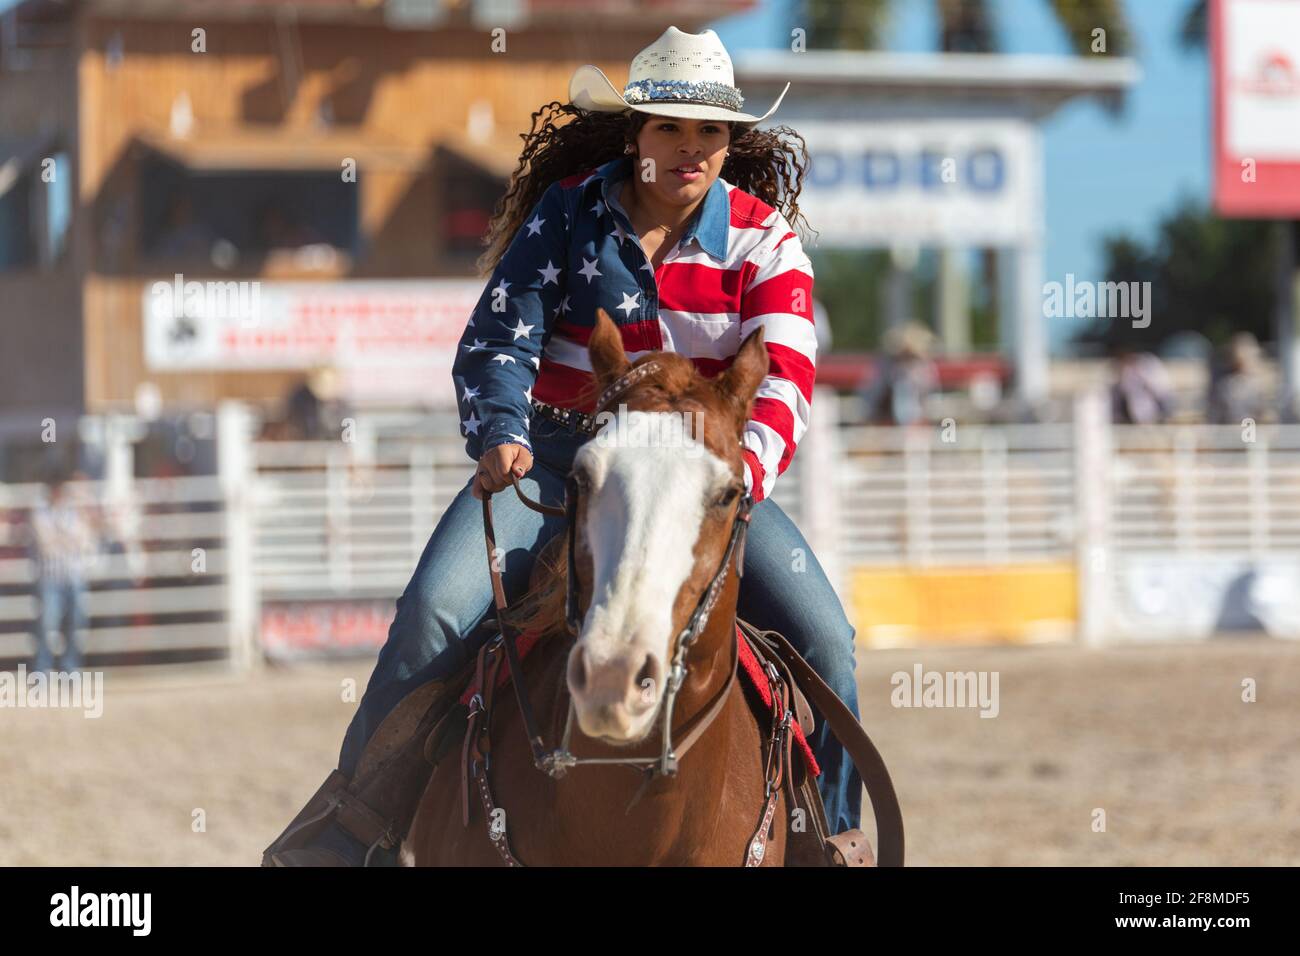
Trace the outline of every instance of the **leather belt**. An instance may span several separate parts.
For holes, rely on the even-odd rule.
[[[594,415],[583,413],[575,409],[563,408],[531,398],[531,405],[534,411],[539,415],[550,420],[569,427],[582,434],[593,434],[596,429],[596,420]]]

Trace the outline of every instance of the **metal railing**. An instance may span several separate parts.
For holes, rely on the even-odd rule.
[[[855,569],[955,567],[1072,563],[1079,576],[1080,633],[1103,639],[1115,625],[1110,607],[1120,572],[1167,555],[1206,559],[1300,557],[1300,427],[1109,426],[1101,404],[1081,405],[1073,423],[993,426],[946,423],[920,429],[882,428],[839,422],[840,403],[824,395],[792,466],[777,484],[774,497],[798,524],[842,595]],[[258,659],[261,602],[365,599],[389,601],[402,592],[441,513],[469,478],[471,467],[454,423],[425,420],[418,429],[378,428],[347,441],[259,442],[252,439],[251,417],[243,406],[227,405],[218,413],[221,471],[212,477],[133,480],[121,474],[82,488],[89,496],[135,512],[133,550],[103,556],[90,573],[88,652],[116,654],[186,652],[226,657],[241,667]],[[36,611],[31,562],[17,549],[23,517],[35,500],[37,485],[0,486],[0,510],[11,518],[0,526],[0,657],[13,659],[30,653],[30,628]]]
[[[252,444],[250,459],[257,517],[253,533],[254,575],[262,600],[280,600],[343,597],[396,597],[405,586],[439,518],[470,477],[473,464],[466,455],[456,420],[448,415],[439,428],[423,428],[420,434],[364,434],[351,441],[259,441]],[[777,484],[773,498],[798,522],[807,509],[798,456]]]
[[[227,568],[230,558],[225,492],[215,477],[136,480],[124,493],[115,493],[102,482],[69,482],[66,492],[91,510],[115,516],[98,552],[87,560],[85,577],[89,633],[81,636],[84,649],[96,655],[178,654],[184,656],[230,657],[233,640],[229,624],[231,598]],[[24,658],[31,653],[34,622],[38,611],[33,563],[26,552],[28,516],[42,493],[40,484],[0,485],[0,509],[7,517],[0,532],[0,659]]]
[[[842,519],[836,544],[844,563],[919,566],[939,564],[997,564],[1069,557],[1073,550],[1075,478],[1074,446],[1070,426],[1044,425],[1010,426],[956,426],[917,429],[853,426],[842,429],[838,487]]]
[[[254,445],[256,519],[253,544],[254,575],[263,599],[339,596],[395,596],[402,591],[440,515],[469,477],[471,464],[464,454],[463,442],[452,432],[449,440],[405,439],[378,442],[363,450],[338,442],[259,442]]]
[[[1111,472],[1113,545],[1119,552],[1134,554],[1168,552],[1254,555],[1300,554],[1300,426],[1166,426],[1162,427],[1124,426],[1113,428],[1115,452]]]

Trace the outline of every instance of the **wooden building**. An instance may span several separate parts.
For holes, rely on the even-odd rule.
[[[632,56],[671,24],[695,33],[716,18],[752,7],[752,0],[521,0],[513,5],[462,0],[209,0],[11,0],[0,24],[0,429],[29,433],[41,419],[131,407],[143,382],[169,407],[204,407],[226,397],[277,401],[304,374],[300,369],[157,369],[146,362],[143,298],[149,285],[182,272],[189,278],[338,284],[434,277],[471,278],[489,215],[504,189],[533,112],[551,100],[567,101],[567,81],[577,65],[593,61],[619,83]],[[484,20],[514,8],[510,22]]]

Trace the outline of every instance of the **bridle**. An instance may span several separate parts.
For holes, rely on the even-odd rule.
[[[523,677],[517,646],[518,631],[505,620],[506,600],[494,557],[496,550],[491,518],[490,493],[483,496],[485,531],[502,642],[535,767],[554,779],[562,778],[570,768],[581,765],[624,765],[645,773],[645,781],[633,800],[634,804],[656,776],[675,776],[681,759],[721,713],[737,676],[739,650],[736,638],[731,641],[731,664],[728,679],[706,708],[690,720],[675,747],[671,730],[677,696],[688,674],[687,654],[703,632],[726,581],[727,573],[734,557],[737,577],[743,574],[744,541],[754,500],[747,492],[739,500],[724,555],[686,623],[674,640],[674,649],[661,712],[661,747],[657,757],[575,757],[570,748],[574,718],[574,703],[570,694],[564,732],[558,747],[548,748],[539,730]],[[515,491],[525,505],[544,514],[564,515],[568,523],[568,569],[566,599],[566,624],[576,638],[581,632],[577,578],[576,533],[580,488],[572,473],[567,477],[565,507],[546,506],[525,496],[516,476],[512,476]],[[600,393],[592,414],[596,417],[614,398],[660,367],[653,359],[629,370]]]
[[[661,748],[658,758],[577,758],[569,750],[575,707],[570,696],[563,739],[559,750],[545,756],[543,769],[554,776],[561,776],[569,767],[581,764],[613,763],[649,769],[653,775],[671,776],[676,773],[679,760],[709,726],[719,713],[735,679],[738,665],[738,650],[732,640],[732,663],[728,680],[682,738],[680,749],[673,749],[672,722],[677,696],[687,675],[686,656],[705,628],[726,580],[727,571],[735,554],[737,577],[743,574],[743,545],[752,506],[752,497],[746,493],[741,499],[734,517],[728,542],[723,558],[687,622],[674,639],[674,649],[661,712]],[[571,475],[566,484],[566,512],[569,518],[569,570],[566,601],[566,618],[569,629],[576,637],[580,632],[576,575],[576,516],[579,488]]]
[[[789,808],[798,805],[792,774],[792,692],[801,687],[847,751],[867,787],[875,814],[882,866],[903,865],[903,822],[898,800],[885,764],[856,716],[780,633],[760,631],[734,617],[728,637],[732,661],[726,682],[702,711],[688,721],[674,744],[673,719],[678,694],[686,678],[688,652],[702,634],[719,597],[733,559],[738,579],[743,573],[744,544],[754,502],[751,493],[742,495],[735,511],[725,553],[685,625],[675,637],[671,666],[661,707],[661,746],[658,756],[639,758],[579,758],[569,749],[575,710],[571,693],[563,735],[558,746],[548,747],[538,728],[520,664],[518,630],[506,620],[508,611],[492,526],[490,492],[482,497],[490,572],[501,634],[485,643],[478,653],[476,681],[478,689],[471,699],[462,751],[461,771],[462,825],[469,825],[471,792],[477,788],[492,844],[507,867],[523,866],[507,839],[504,811],[494,801],[489,775],[493,702],[502,655],[506,660],[535,767],[553,779],[561,779],[573,766],[622,764],[645,775],[627,807],[629,812],[656,778],[676,776],[680,761],[722,712],[738,679],[741,628],[751,647],[763,646],[771,698],[771,729],[764,765],[764,802],[759,822],[748,843],[744,860],[746,868],[763,865],[783,786]],[[544,514],[563,516],[568,520],[568,575],[565,599],[566,625],[576,638],[581,635],[576,552],[580,486],[571,473],[566,480],[566,501],[562,508],[530,500],[512,474],[514,489],[525,506]],[[660,366],[652,360],[628,370],[600,394],[593,418],[615,397]],[[815,812],[812,821],[825,850],[832,847],[844,862],[865,836],[856,829],[828,838]],[[852,865],[862,865],[863,853],[857,852]],[[808,807],[819,807],[814,789]]]
[[[742,627],[751,646],[766,645],[776,656],[767,656],[766,670],[772,692],[771,730],[764,769],[765,786],[763,812],[746,848],[745,867],[762,865],[783,785],[791,808],[797,804],[791,768],[792,689],[801,687],[848,752],[871,797],[880,845],[880,865],[903,866],[903,822],[897,796],[884,761],[854,714],[782,635],[774,631],[761,632],[735,617],[730,630],[731,667],[725,684],[702,711],[688,721],[675,745],[672,725],[677,696],[687,676],[687,654],[704,630],[720,594],[733,559],[738,579],[743,573],[744,544],[754,502],[751,493],[742,495],[735,511],[725,553],[684,627],[675,637],[671,667],[661,708],[661,746],[658,756],[641,758],[578,758],[570,749],[575,704],[570,693],[564,732],[558,747],[549,748],[541,735],[526,687],[518,649],[519,631],[505,619],[507,608],[492,524],[490,491],[482,497],[489,567],[501,634],[485,643],[478,653],[477,688],[471,699],[462,752],[461,773],[462,825],[470,822],[470,793],[477,787],[492,844],[507,867],[523,866],[510,848],[503,810],[496,805],[488,775],[491,746],[492,702],[503,650],[535,767],[553,779],[561,779],[573,766],[621,764],[645,774],[628,807],[629,812],[657,777],[675,777],[680,761],[721,713],[737,680]],[[513,487],[523,504],[539,513],[567,517],[568,571],[565,600],[566,625],[576,638],[581,635],[576,552],[580,485],[570,473],[566,481],[566,501],[562,508],[531,500],[512,474]],[[659,367],[653,359],[628,370],[600,394],[593,418],[614,398]],[[828,838],[813,818],[824,849],[831,846],[845,861],[864,834],[855,829]],[[780,674],[774,660],[785,670]]]

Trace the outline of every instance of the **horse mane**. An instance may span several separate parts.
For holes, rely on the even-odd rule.
[[[535,585],[518,601],[508,606],[502,614],[503,619],[521,633],[535,632],[542,636],[550,636],[567,630],[566,609],[568,571],[567,566],[568,542],[567,534],[562,534],[557,538],[559,545],[553,549],[544,547],[537,557],[532,574]]]

